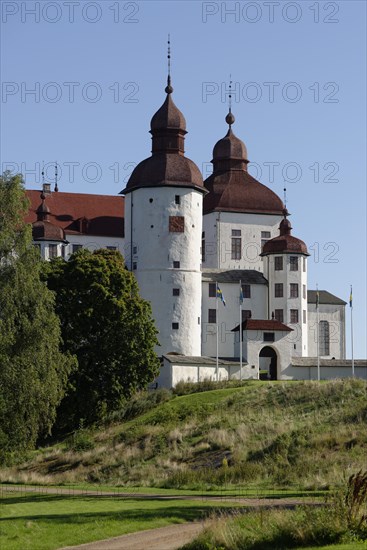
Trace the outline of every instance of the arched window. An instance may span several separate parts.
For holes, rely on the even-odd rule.
[[[319,348],[320,356],[326,356],[330,355],[330,336],[329,323],[330,322],[322,320],[324,321],[320,321],[319,328],[319,333],[320,341]]]

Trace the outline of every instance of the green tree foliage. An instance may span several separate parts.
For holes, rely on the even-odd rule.
[[[23,222],[28,207],[21,176],[15,176],[5,173],[0,179],[0,450],[0,460],[4,460],[14,451],[22,451],[32,448],[39,436],[49,433],[56,416],[56,409],[62,398],[69,373],[74,361],[60,352],[61,333],[59,321],[54,311],[54,297],[40,277],[41,269],[41,261],[37,252],[32,245],[31,227]]]
[[[47,280],[49,288],[56,291],[56,310],[61,320],[62,332],[65,350],[77,356],[79,367],[71,376],[69,390],[60,407],[59,426],[61,430],[75,428],[82,422],[88,424],[103,419],[105,414],[119,409],[125,399],[152,381],[159,371],[159,361],[153,347],[157,344],[156,331],[151,315],[150,304],[140,297],[136,280],[133,274],[125,269],[123,257],[118,251],[99,250],[92,253],[86,250],[81,250],[71,256],[68,262],[58,258],[48,264]]]

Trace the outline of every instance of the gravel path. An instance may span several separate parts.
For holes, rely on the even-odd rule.
[[[188,523],[173,525],[161,528],[142,531],[121,536],[106,540],[99,541],[76,546],[69,546],[61,550],[72,550],[70,549],[86,550],[176,550],[185,544],[189,542],[199,534],[203,528],[203,523]]]

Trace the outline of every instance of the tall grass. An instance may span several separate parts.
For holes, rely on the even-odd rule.
[[[52,447],[41,449],[23,464],[0,471],[0,480],[24,481],[38,477],[40,482],[68,483],[87,482],[122,485],[137,485],[184,488],[243,486],[247,487],[278,488],[324,489],[345,483],[350,475],[364,467],[367,450],[367,431],[366,382],[350,379],[320,383],[314,382],[243,382],[243,387],[218,389],[191,393],[191,385],[181,385],[180,396],[167,391],[145,392],[136,396],[111,418],[109,424],[104,427],[80,431]]]

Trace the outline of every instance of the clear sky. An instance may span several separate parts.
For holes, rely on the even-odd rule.
[[[124,187],[134,165],[150,154],[149,120],[163,102],[167,67],[166,50],[167,34],[171,32],[173,98],[187,120],[186,154],[199,165],[205,178],[209,173],[213,145],[226,133],[227,94],[229,75],[233,78],[233,111],[237,119],[232,129],[247,145],[250,161],[249,172],[283,198],[283,187],[287,186],[287,206],[292,215],[293,234],[304,240],[309,248],[309,288],[326,289],[348,302],[351,283],[353,287],[355,357],[366,358],[366,1],[243,1],[239,2],[163,1],[11,1],[1,0],[1,166],[24,173],[27,188],[40,188],[42,162],[46,164],[48,181],[54,181],[52,163],[57,160],[59,167],[59,186],[61,191],[116,194]],[[347,307],[347,351],[350,358],[350,311]]]

